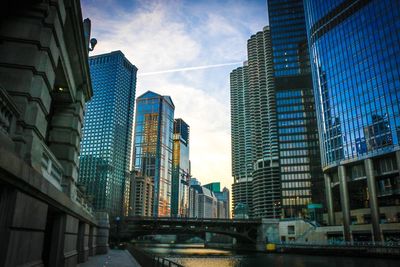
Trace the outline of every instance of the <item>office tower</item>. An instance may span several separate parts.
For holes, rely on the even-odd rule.
[[[320,157],[315,109],[310,66],[303,4],[303,0],[268,0],[269,23],[271,34],[274,80],[274,86],[276,101],[275,106],[276,110],[279,145],[280,176],[282,197],[281,204],[283,217],[304,217],[307,213],[307,204],[323,202],[323,177],[320,162]]]
[[[322,165],[324,172],[326,194],[328,206],[329,224],[337,224],[343,222],[345,240],[351,240],[350,223],[372,223],[373,240],[380,241],[389,233],[383,231],[384,226],[380,222],[394,222],[398,221],[400,199],[398,193],[400,189],[400,180],[399,176],[400,164],[399,140],[400,134],[400,57],[400,19],[400,1],[348,1],[316,0],[305,2],[308,37],[311,55],[311,62],[321,144]]]
[[[213,182],[202,186],[210,190],[214,194],[218,201],[218,218],[230,218],[230,194],[229,190],[225,186],[221,192],[220,186],[220,182]]]
[[[232,185],[233,197],[232,195],[233,209],[234,209],[238,206],[246,206],[249,213],[251,213],[252,207],[252,191],[251,186],[253,166],[252,155],[252,131],[249,111],[250,103],[248,83],[248,62],[245,62],[242,67],[237,68],[230,73],[230,90],[231,112],[231,144],[232,166],[232,175],[234,179],[234,183]],[[247,214],[246,216],[251,216],[251,214]]]
[[[110,53],[90,57],[89,61],[94,95],[92,99],[88,104],[85,114],[83,126],[83,138],[81,144],[80,166],[79,173],[79,182],[85,186],[88,193],[94,196],[94,209],[103,210],[109,212],[110,216],[120,216],[123,212],[123,205],[126,179],[129,179],[129,166],[131,158],[131,141],[136,82],[137,68],[129,62],[121,51],[115,51]]]
[[[263,31],[258,32],[248,40],[248,61],[249,113],[249,121],[250,121],[253,170],[252,175],[252,209],[251,214],[255,217],[278,218],[280,213],[280,183],[279,162],[278,141],[275,102],[275,95],[272,59],[272,50],[269,27],[264,27]]]
[[[203,186],[207,188],[213,192],[220,192],[220,182],[211,182],[213,183],[206,184]]]
[[[188,216],[189,206],[189,188],[190,172],[189,149],[189,125],[185,123],[182,119],[175,119],[174,122],[173,145],[172,172],[172,191],[171,202],[171,216],[177,216],[184,217]]]
[[[174,122],[174,111],[175,107],[170,96],[164,96],[148,91],[136,99],[136,113],[134,143],[134,167],[137,172],[137,177],[142,177],[146,181],[151,180],[154,188],[153,199],[152,216],[171,216],[171,193],[172,171],[173,132]],[[144,199],[144,196],[139,196],[139,199]],[[139,192],[145,192],[144,190]]]
[[[195,204],[197,204],[196,210],[197,212],[193,214],[195,216],[193,217],[202,218],[218,218],[218,200],[215,196],[213,192],[207,188],[203,186],[197,185],[193,185],[190,187],[194,190],[193,194],[196,198]]]

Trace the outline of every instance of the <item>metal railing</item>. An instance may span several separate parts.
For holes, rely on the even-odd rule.
[[[314,251],[321,253],[323,251],[327,252],[340,253],[353,253],[363,255],[367,254],[382,255],[391,255],[400,256],[400,242],[392,242],[388,241],[384,242],[358,241],[348,242],[349,241],[329,240],[327,242],[323,242],[319,241],[315,242],[297,242],[295,241],[283,242],[276,244],[277,250],[280,251],[290,251],[290,250],[307,252]]]
[[[157,256],[155,256],[153,257],[154,263],[153,267],[162,267],[166,266],[171,267],[183,267],[183,265],[181,265],[165,258]]]

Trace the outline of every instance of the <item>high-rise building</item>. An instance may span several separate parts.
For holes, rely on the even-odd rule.
[[[190,171],[189,148],[189,125],[185,123],[182,119],[175,119],[174,123],[173,146],[172,171],[172,183],[171,210],[171,216],[189,216],[189,191]]]
[[[243,66],[233,70],[230,74],[230,90],[231,112],[231,140],[232,170],[232,175],[234,179],[234,183],[232,185],[233,197],[232,195],[233,209],[234,209],[238,206],[247,206],[246,210],[250,213],[252,205],[252,191],[251,186],[253,166],[252,153],[252,131],[249,110],[250,105],[248,77],[248,62],[246,61]],[[251,214],[246,215],[251,217]]]
[[[249,112],[249,120],[251,132],[252,160],[253,164],[252,179],[252,203],[251,212],[252,216],[256,217],[277,218],[280,214],[280,200],[281,194],[280,187],[279,159],[278,140],[275,101],[275,96],[272,55],[272,48],[269,27],[264,27],[263,31],[258,32],[248,40],[248,70],[249,104],[248,108]]]
[[[225,186],[221,192],[220,186],[220,182],[213,182],[202,186],[208,189],[214,194],[218,201],[218,218],[230,218],[230,194],[229,190]]]
[[[211,182],[213,183],[206,184],[203,186],[214,192],[220,192],[220,182]]]
[[[277,121],[277,130],[279,142],[279,156],[280,172],[282,217],[304,217],[307,213],[307,206],[311,203],[323,203],[323,177],[321,168],[317,126],[308,49],[303,0],[268,0],[269,25],[271,34],[274,80],[274,87],[276,100],[275,104]]]
[[[173,132],[174,122],[174,111],[175,107],[170,96],[162,96],[154,92],[148,91],[136,99],[136,114],[134,140],[134,168],[137,172],[138,177],[142,177],[145,180],[151,179],[154,187],[152,216],[171,216],[171,193],[172,171]],[[135,196],[135,199],[144,199],[144,197]]]
[[[350,223],[372,223],[373,240],[381,242],[387,233],[383,232],[381,222],[399,222],[400,160],[400,149],[399,145],[400,131],[400,49],[400,1],[372,1],[306,0],[305,5],[309,46],[310,50],[314,89],[318,118],[318,124],[328,210],[328,224],[344,224],[344,238],[351,241]]]
[[[137,68],[129,62],[121,51],[116,51],[109,53],[90,57],[89,61],[94,95],[92,99],[88,104],[86,109],[83,126],[83,138],[81,144],[81,148],[79,176],[79,182],[85,186],[88,194],[94,195],[94,209],[103,210],[109,212],[111,216],[118,216],[122,214],[126,180],[129,179],[129,167],[131,159],[131,142],[134,104],[136,87],[136,78]]]

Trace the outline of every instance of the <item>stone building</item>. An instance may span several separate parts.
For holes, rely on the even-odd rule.
[[[79,147],[84,106],[92,96],[91,82],[88,63],[90,21],[86,20],[86,32],[84,27],[79,0],[23,1],[8,0],[0,2],[0,238],[0,266],[76,266],[78,262],[86,261],[89,255],[107,252],[108,226],[108,214],[99,214],[99,219],[95,216],[85,199],[85,194],[77,186]]]

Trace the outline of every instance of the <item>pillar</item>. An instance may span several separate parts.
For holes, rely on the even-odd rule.
[[[84,262],[88,260],[89,252],[89,247],[90,231],[89,227],[90,227],[87,223],[83,222],[79,222],[78,239],[77,247],[78,251],[78,262],[80,263]]]
[[[64,170],[64,174],[62,184],[64,192],[74,200],[76,196],[76,184],[78,177],[78,164],[79,166],[78,158],[80,146],[83,115],[84,97],[82,91],[78,91],[76,95],[76,100],[72,103],[56,103],[54,106],[54,113],[51,120],[51,129],[49,133],[49,147],[57,159],[61,164]]]
[[[372,226],[374,241],[377,242],[382,241],[382,233],[380,225],[380,215],[379,208],[376,191],[376,185],[374,172],[373,161],[372,159],[367,159],[364,161],[367,180],[368,190],[369,196],[369,200],[370,208],[371,212]]]
[[[400,150],[399,150],[395,152],[397,165],[397,169],[399,173],[400,176]]]
[[[329,175],[330,174],[324,174],[325,186],[326,199],[328,215],[328,224],[331,225],[335,225],[335,221],[333,203],[332,192],[331,183],[331,179]]]
[[[341,165],[338,168],[339,183],[340,189],[340,194],[341,206],[343,217],[343,227],[344,237],[345,241],[352,241],[350,226],[350,208],[349,197],[347,181],[346,176],[346,171],[345,166]]]
[[[48,205],[32,197],[13,188],[2,185],[0,187],[0,266],[40,266],[43,264],[42,255],[44,244],[47,213]]]
[[[96,216],[98,223],[97,231],[96,244],[96,254],[107,254],[108,252],[108,242],[110,226],[108,213],[104,212],[98,212],[97,211]]]

